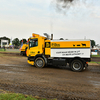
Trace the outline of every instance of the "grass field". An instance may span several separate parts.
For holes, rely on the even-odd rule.
[[[15,93],[1,93],[0,96],[0,100],[48,100],[46,99],[41,98],[37,97],[34,97],[26,95]],[[55,100],[57,99],[52,99]]]
[[[4,52],[15,53],[20,53],[20,50],[18,49],[9,49],[3,50],[5,49],[0,49],[0,52]]]
[[[3,52],[8,53],[19,53],[21,52],[15,51],[11,52],[13,51],[0,51],[1,53],[5,53]]]
[[[0,51],[4,51],[4,49],[0,49]]]
[[[92,55],[92,57],[100,57],[100,55]]]

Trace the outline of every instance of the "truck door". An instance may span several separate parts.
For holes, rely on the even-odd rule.
[[[29,42],[29,49],[28,53],[29,55],[27,56],[34,56],[38,54],[38,39],[36,37],[35,39],[31,39]]]

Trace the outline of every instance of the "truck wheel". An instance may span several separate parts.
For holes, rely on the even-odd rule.
[[[22,57],[24,55],[23,51],[21,51],[20,54]]]
[[[74,60],[70,63],[70,66],[71,70],[78,72],[82,71],[84,67],[84,66],[81,60],[76,59]]]
[[[45,60],[41,57],[37,57],[39,58],[36,58],[35,62],[35,66],[38,68],[43,68],[45,65]]]

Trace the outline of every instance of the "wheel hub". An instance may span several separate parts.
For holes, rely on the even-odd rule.
[[[42,67],[43,63],[43,61],[41,60],[37,60],[36,64],[37,64],[38,67]]]
[[[80,63],[76,63],[76,61],[73,65],[73,67],[75,70],[79,70],[81,68],[81,64]]]

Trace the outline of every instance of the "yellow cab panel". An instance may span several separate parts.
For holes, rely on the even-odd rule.
[[[51,42],[50,44],[51,41],[50,40],[46,40],[45,43],[45,55],[51,55]]]
[[[36,37],[30,38],[29,42],[29,46],[27,51],[27,53],[28,51],[27,56],[36,56],[38,54],[43,54],[44,50],[44,38],[42,36],[38,36]]]
[[[23,44],[22,49],[21,47],[21,51],[25,51],[26,47],[28,47],[28,44]]]

